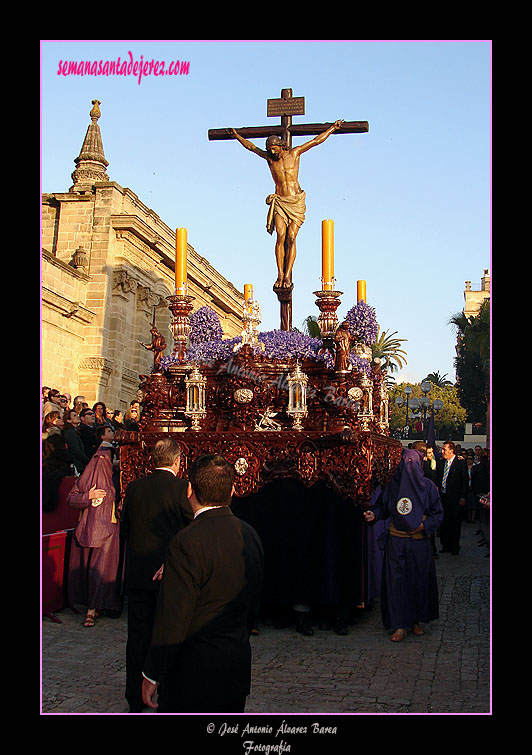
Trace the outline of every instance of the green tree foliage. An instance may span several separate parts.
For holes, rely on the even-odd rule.
[[[308,335],[314,338],[321,338],[321,331],[318,322],[318,318],[310,314],[303,322],[303,332]]]
[[[407,339],[394,338],[398,332],[396,331],[388,335],[389,331],[385,330],[381,334],[379,325],[376,342],[372,347],[372,355],[373,359],[378,358],[382,360],[381,367],[391,373],[401,370],[403,366],[407,364],[406,353],[401,347],[402,342],[403,344]]]
[[[440,386],[433,383],[428,397],[432,403],[436,399],[442,400],[443,408],[438,412],[434,411],[436,436],[444,439],[451,438],[452,434],[464,427],[466,419],[466,411],[460,404],[456,387],[451,384]],[[401,406],[397,406],[395,399],[399,396],[405,398],[404,389],[407,385],[413,389],[409,397],[409,404],[412,398],[422,399],[423,395],[420,384],[408,383],[401,383],[394,386],[388,391],[389,399],[389,405],[391,413],[390,420],[390,431],[402,430],[406,422],[406,402]],[[417,410],[417,416],[423,419],[423,408]],[[412,429],[417,421],[409,418],[409,424]],[[430,409],[428,409],[426,415],[427,423],[430,417]],[[412,411],[409,406],[409,413]]]
[[[466,409],[468,422],[485,422],[488,408],[490,379],[490,302],[488,298],[482,305],[476,317],[466,318],[463,313],[453,316],[449,322],[457,329],[458,341],[457,355],[455,361],[458,395],[461,403]]]
[[[428,374],[424,380],[430,382],[434,385],[441,387],[452,385],[452,381],[446,379],[448,374],[440,375],[439,370]]]

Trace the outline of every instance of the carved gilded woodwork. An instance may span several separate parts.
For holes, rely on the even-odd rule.
[[[308,415],[302,420],[302,430],[295,430],[288,412],[288,378],[296,366],[294,359],[285,363],[267,359],[244,345],[229,362],[214,362],[197,366],[206,382],[206,410],[199,429],[191,430],[192,419],[186,416],[186,381],[194,366],[184,362],[163,373],[141,376],[142,412],[139,431],[118,431],[116,438],[120,445],[121,485],[123,492],[129,481],[150,471],[150,452],[157,440],[171,433],[180,445],[182,453],[180,475],[186,479],[189,462],[201,454],[220,453],[235,467],[235,492],[238,497],[245,497],[277,478],[293,477],[308,487],[321,480],[341,496],[365,507],[377,485],[386,485],[400,460],[402,448],[400,442],[390,438],[381,412],[383,376],[377,364],[367,378],[355,370],[339,375],[315,360],[302,360],[301,371],[308,377],[307,402]]]

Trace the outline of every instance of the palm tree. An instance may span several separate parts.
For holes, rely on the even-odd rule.
[[[470,322],[463,311],[462,311],[452,316],[449,320],[448,324],[452,325],[456,328],[459,337],[464,334],[465,330],[469,326]]]
[[[391,373],[400,369],[407,363],[406,358],[406,352],[400,348],[401,343],[406,342],[407,339],[393,338],[398,333],[396,331],[388,335],[388,331],[380,332],[380,325],[377,332],[377,339],[375,343],[372,347],[372,359],[381,358],[381,368],[385,371]],[[317,316],[310,315],[302,322],[303,332],[312,337],[321,338],[321,333]],[[388,387],[395,382],[395,378],[387,374],[385,381]]]
[[[443,375],[440,375],[439,370],[428,374],[422,382],[427,381],[431,382],[434,386],[443,387],[454,385],[451,381],[447,379],[447,373]]]
[[[406,342],[407,339],[394,338],[398,331],[395,331],[389,335],[387,330],[380,333],[380,325],[377,332],[377,339],[375,343],[372,347],[372,359],[381,358],[381,368],[390,372],[399,371],[403,366],[407,364],[406,356],[406,352],[400,347],[401,343]]]
[[[310,314],[303,322],[303,332],[310,336],[314,338],[321,338],[321,332],[320,328],[318,324],[318,318]]]

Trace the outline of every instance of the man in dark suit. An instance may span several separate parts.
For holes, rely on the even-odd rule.
[[[98,448],[99,444],[95,434],[95,414],[93,410],[87,407],[80,412],[80,418],[79,433],[87,456],[90,460]]]
[[[438,465],[438,485],[444,513],[444,517],[440,529],[441,553],[449,552],[454,555],[458,555],[460,548],[461,520],[461,507],[466,504],[468,485],[468,475],[466,463],[455,455],[455,446],[453,442],[447,442],[443,444],[442,457]]]
[[[169,437],[156,442],[151,457],[154,470],[151,474],[133,481],[126,488],[121,521],[121,532],[126,541],[126,590],[128,597],[128,636],[126,648],[126,687],[125,696],[129,703],[131,713],[140,712],[144,706],[142,702],[142,669],[150,641],[163,566],[170,540],[193,519],[193,513],[187,498],[187,482],[177,476],[180,464],[180,447],[176,441]]]
[[[263,549],[258,535],[250,525],[234,516],[229,507],[234,489],[234,469],[222,456],[208,455],[197,459],[190,467],[188,494],[195,521],[175,536],[170,545],[163,576],[151,643],[143,670],[143,702],[162,713],[243,712],[251,681],[251,649],[249,641],[259,608],[263,569]],[[157,704],[152,699],[161,680]]]

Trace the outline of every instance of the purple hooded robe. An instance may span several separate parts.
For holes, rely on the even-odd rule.
[[[115,515],[115,489],[112,477],[113,469],[111,451],[104,446],[100,446],[73,487],[67,499],[69,507],[81,510],[81,516],[72,538],[68,578],[68,601],[71,606],[78,604],[84,605],[91,609],[119,611],[122,607],[119,574],[120,547],[119,524]],[[106,490],[107,494],[100,505],[94,506],[89,496],[89,490],[94,486],[98,489]]]
[[[432,481],[424,477],[422,464],[423,455],[420,451],[405,449],[400,463],[391,481],[371,508],[377,519],[390,519],[390,527],[386,543],[382,577],[381,610],[384,627],[394,629],[412,627],[414,623],[427,622],[439,618],[438,589],[430,534],[437,530],[443,518],[443,512],[438,489]],[[417,533],[412,533],[422,522],[424,529]]]

